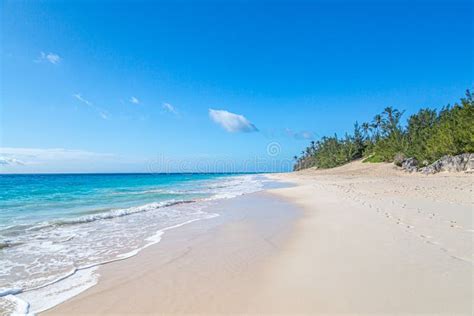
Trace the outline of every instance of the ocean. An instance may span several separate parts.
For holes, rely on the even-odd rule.
[[[35,312],[47,309],[97,283],[95,268],[104,263],[125,259],[136,254],[142,249],[159,242],[166,231],[195,221],[213,218],[220,214],[206,212],[206,207],[220,200],[258,191],[264,187],[265,178],[257,174],[60,174],[56,175],[0,175],[0,314]]]

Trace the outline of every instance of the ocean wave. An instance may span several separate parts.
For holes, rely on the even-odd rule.
[[[10,236],[18,235],[24,231],[36,231],[48,228],[60,226],[80,224],[89,223],[94,221],[111,219],[148,211],[155,210],[161,208],[173,206],[181,204],[193,203],[197,201],[194,200],[168,200],[170,201],[155,202],[139,206],[121,209],[114,209],[103,212],[96,212],[90,211],[91,215],[82,216],[69,219],[63,219],[39,223],[35,225],[21,225],[8,227],[8,230],[1,230],[0,234],[4,236]],[[11,247],[17,245],[17,243],[13,243],[9,241],[0,241],[0,249]]]
[[[22,289],[18,288],[0,288],[0,297],[6,296],[9,295],[14,295],[22,292]]]
[[[38,301],[38,295],[30,295],[30,294],[57,284],[72,277],[81,271],[93,269],[106,264],[119,261],[123,261],[136,255],[143,250],[161,241],[162,237],[165,232],[191,223],[200,220],[213,218],[219,216],[219,214],[202,212],[203,217],[193,219],[174,225],[162,228],[157,231],[152,235],[145,239],[146,243],[140,247],[129,252],[120,254],[113,258],[77,267],[75,267],[69,271],[48,282],[36,287],[25,289],[18,288],[6,289],[0,289],[0,298],[6,298],[16,302],[16,308],[15,313],[24,314],[29,314],[31,299],[36,307],[33,313],[41,312],[54,306],[76,295],[80,292],[67,294],[68,293],[61,293],[63,294],[61,298],[56,298],[56,302],[45,302],[40,299]],[[48,294],[55,293],[58,297],[57,289],[54,288],[47,292]],[[26,301],[18,297],[20,294],[25,296],[30,299]],[[74,284],[74,288],[78,288],[78,284]],[[98,280],[93,280],[94,285]],[[68,286],[69,289],[73,287]]]
[[[263,186],[260,180],[252,176],[237,176],[207,181],[196,181],[189,185],[177,185],[168,189],[150,188],[139,194],[155,193],[175,195],[164,201],[149,203],[137,206],[124,208],[97,208],[73,214],[69,213],[69,218],[65,217],[13,227],[5,227],[9,230],[8,239],[5,230],[0,229],[0,253],[2,247],[6,256],[3,266],[9,268],[0,271],[5,277],[2,283],[21,290],[3,295],[13,295],[31,304],[30,311],[41,311],[45,305],[44,297],[54,297],[53,301],[49,300],[47,304],[52,306],[78,293],[67,292],[71,285],[83,284],[90,286],[87,280],[92,277],[91,270],[103,264],[126,259],[135,255],[143,249],[160,242],[165,232],[196,221],[211,218],[220,215],[206,212],[206,208],[214,204],[216,200],[227,199],[261,190]],[[12,275],[9,271],[15,266],[21,274]],[[53,268],[47,269],[38,262],[46,262]],[[140,203],[154,201],[151,196]],[[22,243],[17,247],[11,247],[18,241]],[[188,203],[194,203],[188,206],[174,206]]]
[[[189,188],[189,187],[180,189],[160,188],[151,188],[138,191],[124,191],[114,192],[108,193],[111,195],[143,195],[150,194],[173,195],[178,195],[201,194],[212,194],[214,190],[226,189],[234,187],[238,185],[245,184],[249,183],[251,176],[237,176],[220,179],[219,183],[215,183],[216,179],[208,180],[197,180],[200,181],[199,190],[195,187]]]
[[[165,195],[172,194],[180,194],[184,192],[179,192],[174,190],[164,189],[146,189],[148,190],[136,191],[112,192],[108,193],[113,196],[118,195],[123,195],[127,196],[132,195],[136,195],[155,194],[161,194]]]
[[[13,247],[19,245],[23,244],[19,242],[2,241],[0,241],[0,250],[4,249],[5,248]]]
[[[181,199],[181,200],[174,199],[125,208],[111,209],[104,208],[88,210],[87,212],[83,212],[76,217],[70,218],[65,218],[33,224],[25,224],[13,225],[0,230],[1,241],[0,242],[0,250],[18,245],[16,241],[12,242],[11,238],[16,239],[25,232],[34,232],[61,226],[83,224],[96,221],[107,220],[134,214],[182,204],[198,202],[199,201],[213,201],[223,199],[228,199],[245,194],[258,191],[262,188],[261,181],[256,181],[252,176],[239,176],[235,177],[230,177],[216,183],[203,182],[202,187],[185,189],[154,189],[142,191],[137,193],[157,192],[176,195],[207,195],[207,197],[197,198],[190,200]]]
[[[93,215],[82,216],[78,218],[70,219],[66,219],[50,222],[50,225],[60,226],[63,225],[69,225],[87,223],[99,220],[113,219],[114,218],[130,215],[142,212],[145,212],[175,205],[191,203],[196,202],[193,200],[171,200],[169,201],[157,202],[151,203],[136,207],[132,207],[123,209],[116,209],[106,212]]]

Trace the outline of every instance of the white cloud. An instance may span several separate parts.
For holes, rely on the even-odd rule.
[[[100,153],[83,150],[56,148],[28,148],[0,147],[0,172],[14,173],[17,172],[21,173],[38,172],[74,172],[98,166],[105,170],[109,166],[122,162],[124,158],[110,153]]]
[[[72,97],[74,97],[78,100],[89,106],[92,106],[92,103],[89,101],[85,99],[80,95],[82,94],[77,93],[72,95],[74,96]]]
[[[309,131],[294,131],[288,128],[285,129],[285,134],[290,137],[297,139],[303,139],[308,140],[315,139],[315,136],[313,132]]]
[[[12,158],[0,156],[0,165],[23,165],[26,164],[22,161],[15,158]]]
[[[229,112],[225,110],[221,110],[209,109],[209,115],[212,120],[219,125],[229,132],[253,132],[258,131],[255,125],[251,123],[248,119],[241,115]]]
[[[20,161],[26,164],[29,161],[46,159],[49,160],[82,160],[86,159],[97,158],[114,157],[114,154],[102,153],[97,153],[88,151],[80,150],[75,150],[60,148],[28,148],[6,147],[0,147],[0,153],[2,158],[7,158],[11,160],[21,159]]]
[[[176,108],[170,104],[168,103],[164,103],[163,102],[162,107],[166,112],[171,113],[177,115],[178,115],[178,112]]]
[[[300,132],[301,137],[305,139],[313,139],[315,138],[313,133],[309,131],[304,131]]]
[[[109,119],[109,113],[105,110],[101,108],[96,106],[91,102],[82,97],[83,96],[79,93],[77,93],[73,94],[74,99],[75,98],[79,101],[85,104],[94,110],[102,119],[107,120]]]
[[[103,111],[102,111],[98,113],[100,114],[99,115],[102,119],[107,120],[109,119],[109,116],[107,112]]]
[[[47,53],[41,52],[39,58],[35,61],[38,62],[49,62],[53,64],[59,64],[62,59],[58,54],[52,53]]]
[[[136,97],[132,96],[129,100],[131,103],[135,104],[139,104],[140,102]]]

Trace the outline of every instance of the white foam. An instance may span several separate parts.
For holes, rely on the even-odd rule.
[[[137,254],[144,249],[160,242],[165,232],[199,220],[212,218],[220,215],[204,212],[203,208],[213,204],[215,200],[232,198],[240,195],[258,191],[263,188],[261,182],[253,176],[236,176],[218,179],[213,182],[207,182],[198,190],[199,194],[210,194],[210,197],[191,204],[185,204],[181,201],[172,200],[164,202],[151,203],[136,207],[112,210],[104,213],[85,216],[60,223],[69,225],[50,225],[32,232],[29,236],[19,236],[24,239],[20,245],[8,249],[8,256],[0,257],[0,267],[14,266],[26,275],[35,276],[18,279],[10,284],[13,288],[0,290],[0,300],[8,296],[10,301],[18,299],[15,303],[19,310],[30,304],[29,311],[38,312],[48,309],[74,296],[96,284],[99,276],[96,270],[100,265],[129,258]]]
[[[23,300],[12,294],[8,294],[8,295],[0,297],[0,311],[3,311],[2,310],[10,315],[14,316],[19,315],[31,315],[29,312],[29,303]]]
[[[145,240],[150,241],[142,247],[126,253],[119,255],[116,259],[87,266],[76,269],[67,275],[63,276],[52,282],[43,286],[24,292],[19,289],[11,289],[3,293],[13,293],[5,296],[6,299],[15,300],[18,307],[15,313],[26,314],[31,312],[38,313],[47,310],[77,295],[98,283],[99,274],[96,269],[101,265],[112,262],[126,259],[136,255],[141,251],[146,248],[161,241],[163,235],[165,231],[177,228],[201,219],[194,219],[182,223],[164,228],[154,234]],[[209,213],[206,217],[208,219],[219,216],[219,214],[213,214]],[[11,294],[17,294],[16,296]]]
[[[12,295],[20,293],[23,290],[20,288],[0,288],[0,297],[6,296],[8,295]]]
[[[86,223],[98,220],[110,219],[147,211],[154,210],[165,207],[171,206],[182,203],[193,202],[191,201],[180,201],[172,199],[167,201],[151,203],[140,206],[127,208],[123,209],[117,209],[111,210],[107,212],[91,215],[84,216],[74,219],[58,221],[50,224],[73,224]]]
[[[21,300],[29,303],[29,308],[28,312],[38,313],[51,308],[75,296],[93,286],[97,283],[99,275],[96,273],[97,267],[93,267],[77,271],[69,277],[62,280],[62,282],[57,282],[48,286],[35,290],[25,292],[15,295]]]
[[[148,248],[148,247],[157,243],[160,242],[165,231],[177,228],[191,223],[205,218],[197,218],[199,219],[194,219],[175,225],[159,230],[157,233],[145,239],[145,240],[150,242],[141,247],[141,248],[130,251],[130,252],[119,255],[118,259],[124,259],[129,258],[137,254],[144,249]],[[207,214],[206,219],[214,218],[215,217],[219,216],[219,214],[209,214],[211,213]]]

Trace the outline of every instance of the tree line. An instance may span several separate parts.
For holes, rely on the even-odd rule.
[[[360,124],[356,122],[352,134],[346,133],[344,137],[332,136],[326,136],[317,141],[312,141],[308,147],[298,156],[293,157],[296,161],[293,169],[298,170],[311,167],[324,168],[336,167],[357,159],[364,158],[364,162],[386,162],[401,161],[405,157],[413,157],[417,159],[421,166],[430,164],[445,155],[454,155],[474,152],[474,110],[473,95],[468,89],[464,98],[452,106],[448,105],[439,110],[423,108],[409,117],[404,126],[401,121],[404,111],[400,111],[392,107],[385,108],[383,112],[374,116],[373,121]]]

